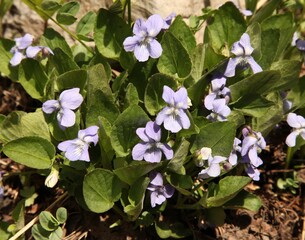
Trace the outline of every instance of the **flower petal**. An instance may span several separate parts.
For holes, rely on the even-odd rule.
[[[164,101],[170,105],[174,105],[174,98],[175,92],[169,87],[165,85],[163,88],[163,90],[162,97]]]
[[[165,129],[170,131],[174,133],[175,133],[179,132],[182,128],[182,127],[179,123],[172,115],[168,115],[164,120],[164,127]]]
[[[154,163],[156,162],[160,162],[162,157],[162,153],[160,149],[150,149],[144,153],[144,160],[148,162]]]
[[[188,108],[188,101],[187,90],[183,87],[182,86],[179,90],[174,93],[174,98],[175,106],[179,108],[186,109]]]
[[[78,134],[78,138],[82,139],[84,141],[89,144],[89,143],[93,142],[95,146],[96,145],[98,141],[98,133],[99,127],[97,126],[91,126],[83,130],[80,130]],[[80,136],[84,135],[83,136],[83,137]]]
[[[290,147],[294,147],[296,144],[296,139],[299,134],[297,131],[294,131],[292,132],[287,136],[286,141],[285,141],[288,146]]]
[[[146,23],[144,19],[137,19],[134,24],[133,29],[133,33],[138,36],[143,36],[141,37],[145,36],[143,35],[146,34],[147,30],[146,29]]]
[[[20,64],[23,58],[24,60],[25,56],[23,55],[24,54],[18,51],[15,51],[13,56],[10,61],[10,63],[12,66],[16,66]]]
[[[145,142],[149,142],[150,140],[146,133],[145,132],[145,128],[138,128],[136,131],[136,133],[141,140]]]
[[[34,46],[29,46],[26,50],[26,56],[29,58],[35,58],[36,56],[42,49],[40,46],[36,46],[32,47]]]
[[[60,106],[58,101],[56,100],[49,100],[45,102],[44,102],[42,106],[42,111],[47,114],[50,114],[57,110]]]
[[[250,36],[246,33],[244,33],[241,37],[239,42],[242,47],[244,48],[244,52],[246,56],[250,56],[252,53],[254,49],[252,47],[250,41]]]
[[[152,39],[148,45],[147,47],[149,54],[150,57],[155,58],[159,58],[161,55],[163,50],[161,45],[157,40],[153,39]]]
[[[169,160],[173,158],[174,153],[173,151],[168,144],[164,143],[166,144],[162,144],[158,147],[161,149],[165,156],[167,160]]]
[[[186,113],[186,110],[180,109],[179,112],[179,116],[176,117],[179,124],[180,125],[181,125],[183,129],[189,129],[190,127],[190,121]]]
[[[287,122],[289,125],[290,126],[294,128],[300,128],[305,125],[305,119],[301,116],[294,113],[289,113],[287,117]]]
[[[235,76],[235,70],[237,65],[239,61],[239,57],[235,57],[237,58],[230,58],[227,65],[224,75],[227,77],[231,77]]]
[[[75,124],[75,120],[76,118],[75,113],[71,110],[66,108],[62,108],[58,113],[57,115],[57,119],[60,125],[64,127],[70,127],[74,125]]]
[[[219,176],[221,171],[220,172],[220,168],[219,164],[215,163],[216,164],[211,164],[208,169],[207,172],[208,175],[212,177],[215,177]]]
[[[163,186],[163,178],[161,173],[157,172],[151,172],[149,176],[150,180],[151,180],[150,183],[151,184],[155,186]]]
[[[160,126],[155,123],[156,122],[150,121],[146,124],[145,131],[145,132],[149,138],[153,139],[154,141],[159,142],[161,139],[161,130]]]
[[[78,88],[71,88],[73,89],[65,90],[60,94],[59,99],[62,108],[67,108],[73,110],[74,110],[80,106],[83,101],[83,98],[81,94],[79,93],[80,89]]]
[[[156,124],[161,125],[168,116],[167,111],[168,113],[169,107],[165,107],[160,111],[162,112],[159,112],[155,120]]]
[[[261,72],[263,71],[262,69],[257,63],[252,56],[248,56],[250,57],[247,57],[247,60],[254,74],[255,73]]]
[[[32,44],[34,37],[30,34],[25,34],[24,36],[19,38],[15,38],[16,45],[18,49],[22,50],[25,49]]]
[[[205,97],[204,102],[204,106],[207,108],[205,109],[212,110],[213,108],[213,103],[217,96],[216,94],[212,92],[212,93],[209,94]]]
[[[146,24],[147,32],[150,37],[156,37],[159,33],[164,25],[164,21],[160,15],[156,14],[154,14],[147,19]]]
[[[171,185],[167,184],[164,186],[164,191],[163,193],[166,198],[171,198],[173,195],[175,191],[175,190]]]
[[[144,156],[144,155],[148,149],[149,147],[150,146],[146,143],[139,143],[135,145],[132,150],[132,156],[133,160],[143,160]]]
[[[88,152],[89,148],[89,145],[87,144],[86,143],[83,147],[81,154],[78,160],[82,160],[88,162],[90,162],[89,151]]]
[[[144,45],[140,44],[142,45],[136,45],[134,50],[134,54],[136,58],[139,62],[144,62],[148,60],[149,56],[149,52],[147,46],[143,44]]]
[[[137,44],[138,46],[139,42],[140,44],[141,38],[137,36],[131,36],[133,37],[128,37],[124,40],[123,44],[124,48],[125,51],[130,52],[134,51]]]

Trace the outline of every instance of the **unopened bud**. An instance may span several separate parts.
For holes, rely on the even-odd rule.
[[[59,177],[59,173],[57,169],[53,167],[52,167],[51,171],[47,178],[45,180],[45,185],[50,188],[52,188],[57,184]]]

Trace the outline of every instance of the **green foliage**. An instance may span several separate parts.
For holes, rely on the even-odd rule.
[[[59,187],[63,187],[85,210],[97,213],[103,213],[113,209],[120,214],[120,220],[110,226],[118,226],[123,220],[134,221],[137,227],[154,227],[159,238],[189,238],[193,234],[190,228],[184,225],[185,219],[203,219],[213,226],[219,226],[225,222],[225,209],[243,208],[257,212],[263,203],[258,197],[243,189],[252,180],[242,172],[252,164],[236,149],[237,165],[229,169],[228,159],[232,153],[235,137],[243,141],[242,130],[246,123],[254,136],[259,131],[264,137],[284,119],[287,112],[305,111],[305,78],[300,76],[303,56],[291,44],[292,36],[299,23],[289,9],[278,11],[279,1],[270,0],[261,8],[257,10],[257,0],[246,0],[246,6],[254,15],[246,18],[233,3],[227,2],[217,9],[205,8],[199,16],[191,16],[189,24],[180,15],[176,16],[168,29],[162,29],[154,39],[154,31],[145,36],[145,29],[141,29],[141,37],[132,27],[130,1],[115,1],[109,9],[100,9],[97,13],[89,11],[78,19],[80,4],[76,1],[65,2],[60,0],[23,0],[26,4],[36,11],[43,19],[54,22],[77,42],[70,47],[61,31],[46,28],[38,43],[33,45],[49,47],[54,54],[46,54],[44,50],[32,59],[26,57],[26,50],[18,49],[25,57],[18,66],[12,67],[10,63],[15,43],[11,40],[0,38],[0,69],[1,75],[21,84],[25,90],[35,101],[36,112],[15,111],[6,116],[0,114],[0,151],[12,160],[31,168],[37,169],[42,176],[56,169],[59,181]],[[253,52],[251,56],[264,70],[255,74],[246,62],[250,56],[239,58],[239,64],[233,77],[227,77],[225,86],[219,86],[220,90],[212,89],[211,81],[225,72],[229,59],[237,57],[231,52],[245,32],[249,35]],[[44,210],[39,216],[39,223],[32,227],[32,236],[36,239],[61,239],[65,236],[62,227],[68,217],[66,208],[59,208],[55,214]],[[32,204],[38,195],[33,188],[25,187],[19,194],[24,197],[13,212],[14,222],[11,226],[0,226],[0,234],[12,235],[24,226],[24,208]],[[160,126],[160,136],[150,129],[143,131],[148,121],[154,121],[165,106],[168,119],[173,123],[181,124],[181,112],[185,113],[190,122],[190,127],[175,133],[164,124]],[[206,96],[217,99],[224,98],[222,91],[226,86],[231,94],[225,97],[226,105],[232,112],[221,121],[210,121],[208,115],[212,113],[205,105]],[[143,51],[155,51],[154,47],[150,45],[153,40],[158,41],[163,49],[160,58],[150,58],[144,62],[139,62],[134,52],[125,51],[137,47],[122,45],[127,36],[143,40],[136,45]],[[81,107],[68,106],[74,99],[54,101],[53,113],[43,114],[41,104],[48,100],[59,100],[60,93],[71,88],[79,88],[83,99]],[[278,179],[278,188],[295,191],[298,185],[295,178]],[[75,123],[72,127],[62,128],[58,119],[67,112],[75,115]],[[134,161],[136,150],[139,155],[149,154],[162,155],[160,162]],[[183,87],[187,90],[187,108],[180,95],[166,96],[164,85],[176,92]],[[219,175],[205,179],[198,176],[199,172],[213,167],[221,170]],[[305,143],[299,136],[296,146],[288,149],[287,166],[296,150]],[[92,126],[98,126],[98,144],[94,136],[78,132]],[[196,41],[195,34],[205,21],[204,42]],[[0,4],[0,18],[9,9],[11,1],[2,0]],[[71,156],[86,154],[87,148],[90,161],[85,163],[81,158],[71,160]],[[154,183],[149,177],[151,172],[158,172],[163,177]],[[166,161],[164,151],[170,146],[174,156]],[[206,157],[200,150],[204,147],[211,148],[213,155]],[[155,195],[162,198],[153,209],[151,197]],[[58,144],[64,141],[68,146],[65,151],[59,151]],[[222,163],[215,163],[215,155],[227,158]],[[257,140],[256,145],[251,146],[259,154],[262,150]],[[292,101],[292,109],[286,109],[285,99]],[[170,189],[175,190],[171,198],[164,193]],[[214,101],[213,114],[219,114],[217,107]],[[140,29],[144,22],[134,22]],[[137,144],[143,148],[132,151]]]
[[[60,225],[65,223],[67,219],[67,211],[65,208],[61,207],[57,209],[56,213],[56,217],[52,216],[54,215],[48,211],[42,211],[39,215],[39,223],[35,224],[32,228],[32,236],[33,236],[35,240],[59,240],[63,238],[63,231],[61,226]]]

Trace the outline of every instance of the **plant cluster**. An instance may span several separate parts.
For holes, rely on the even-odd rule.
[[[71,48],[62,35],[51,28],[47,28],[42,36],[25,35],[14,40],[0,38],[0,73],[14,81],[19,82],[31,97],[41,102],[41,107],[32,112],[15,111],[6,116],[0,114],[0,150],[11,159],[27,166],[46,176],[45,185],[50,188],[58,186],[73,196],[82,207],[96,213],[102,213],[113,209],[125,221],[135,221],[137,226],[147,227],[154,226],[158,235],[162,238],[188,236],[193,234],[185,223],[186,219],[204,220],[212,226],[222,224],[225,218],[224,209],[244,208],[256,211],[262,206],[260,199],[243,188],[250,182],[260,180],[259,167],[264,164],[259,155],[266,147],[265,138],[274,127],[288,116],[288,123],[293,129],[286,142],[289,147],[299,147],[305,137],[305,119],[292,112],[304,108],[305,79],[299,76],[303,59],[300,51],[293,43],[293,37],[298,25],[292,12],[286,9],[279,11],[281,6],[278,0],[270,0],[260,9],[255,8],[257,1],[246,1],[247,11],[239,9],[236,4],[229,1],[215,10],[203,9],[201,16],[192,16],[189,26],[180,15],[172,14],[165,18],[155,14],[146,19],[138,19],[132,24],[130,1],[115,1],[110,8],[88,13],[79,20],[75,16],[80,8],[79,3],[74,1],[63,4],[56,0],[41,1],[29,0],[25,2],[46,20],[53,21],[77,41]],[[66,221],[67,216],[56,218],[45,212],[40,218],[45,219],[33,228],[33,236],[53,237],[62,234],[60,225]],[[197,43],[194,35],[206,20],[203,43]],[[76,23],[75,32],[68,30],[65,26]],[[34,38],[39,42],[32,47]],[[128,10],[128,21],[124,18]]]

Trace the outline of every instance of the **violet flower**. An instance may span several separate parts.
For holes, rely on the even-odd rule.
[[[135,145],[132,151],[132,156],[134,160],[143,160],[143,159],[148,162],[160,162],[162,157],[162,152],[168,160],[172,158],[173,156],[173,151],[167,143],[162,143],[160,142],[161,138],[161,130],[160,126],[155,123],[151,121],[150,121],[146,124],[146,128],[138,128],[136,131],[137,135],[139,136],[142,141],[142,142]]]
[[[259,181],[260,179],[260,173],[257,168],[250,164],[246,164],[245,166],[245,170],[249,177],[253,179],[255,181]]]
[[[163,29],[167,29],[169,28],[172,21],[172,19],[176,17],[176,13],[172,12],[174,13],[172,13],[165,18],[164,20],[164,24],[162,28]]]
[[[222,98],[220,99],[216,99],[213,101],[212,102],[212,112],[211,114],[207,116],[207,120],[208,119],[212,121],[227,121],[227,116],[229,116],[231,112],[231,110],[226,104],[226,99]]]
[[[49,100],[43,103],[42,108],[43,112],[47,113],[45,114],[50,114],[57,110],[57,119],[60,127],[64,129],[66,127],[70,127],[74,125],[75,123],[75,113],[71,110],[74,110],[80,106],[83,100],[83,96],[79,93],[80,89],[78,88],[73,88],[68,90],[64,90],[60,95],[58,100]]]
[[[187,110],[189,102],[188,101],[187,90],[182,86],[178,91],[174,92],[170,87],[164,85],[162,97],[169,106],[163,108],[158,114],[156,118],[156,122],[159,126],[164,122],[164,128],[174,133],[180,132],[181,128],[186,129],[190,128],[190,121],[187,115]]]
[[[26,50],[26,56],[29,58],[35,58],[40,52],[44,58],[45,57],[49,55],[50,54],[54,55],[53,51],[48,47],[42,46],[29,46]]]
[[[248,34],[244,33],[241,37],[239,41],[234,43],[232,47],[231,52],[237,57],[233,58],[230,58],[225,71],[224,75],[227,77],[231,77],[235,76],[235,71],[236,67],[246,68],[250,66],[253,72],[257,73],[262,71],[262,69],[257,63],[251,55],[254,49],[252,47],[250,43],[250,38]]]
[[[12,66],[16,66],[19,65],[22,60],[23,59],[25,58],[24,51],[24,50],[32,44],[34,37],[30,34],[26,34],[22,37],[13,39],[15,40],[15,46],[9,51],[14,54],[13,55],[12,60],[11,58],[10,63]]]
[[[77,139],[69,140],[62,142],[58,145],[58,149],[64,152],[65,152],[65,157],[71,161],[81,160],[84,161],[88,162],[90,161],[89,152],[88,153],[90,143],[94,143],[94,147],[97,143],[98,141],[98,131],[99,127],[95,126],[91,126],[83,130],[79,130]]]
[[[202,170],[198,175],[199,178],[203,178],[203,179],[211,177],[215,177],[219,176],[221,171],[220,164],[222,162],[226,160],[227,159],[226,157],[218,156],[212,156],[212,150],[209,148],[202,148],[201,150],[202,156],[202,160],[208,160],[208,167]]]
[[[233,166],[237,164],[238,156],[237,157],[237,152],[241,152],[241,146],[239,146],[241,142],[241,140],[237,138],[235,138],[234,141],[233,146],[233,150],[232,150],[228,159],[229,163]]]
[[[261,133],[252,131],[243,139],[242,144],[241,150],[242,162],[244,163],[248,163],[256,167],[260,166],[263,162],[262,162],[261,158],[258,157],[258,153],[259,153],[264,149],[266,148],[266,143]]]
[[[125,51],[130,52],[134,52],[135,57],[138,61],[143,62],[147,61],[149,57],[155,58],[159,58],[162,53],[162,48],[160,43],[155,39],[164,26],[164,21],[160,15],[155,14],[149,17],[146,21],[142,19],[137,19],[134,25],[133,30],[134,36],[128,37],[124,40],[123,44]]]
[[[161,205],[167,198],[171,198],[173,195],[175,190],[172,186],[168,184],[164,185],[163,182],[163,178],[161,174],[157,172],[152,172],[150,175],[150,183],[147,189],[151,192],[150,194],[151,206],[154,207],[157,205]]]
[[[305,141],[305,121],[304,117],[301,116],[294,113],[289,113],[287,117],[287,122],[289,126],[293,128],[293,131],[287,136],[286,140],[286,144],[290,147],[294,147],[296,144],[296,140],[297,136],[301,135],[301,136]]]
[[[228,103],[230,96],[230,89],[226,87],[225,86],[226,82],[226,78],[222,76],[217,78],[216,78],[211,81],[211,93],[206,96],[204,100],[204,104],[205,106],[208,110],[212,110],[213,108],[213,102],[215,99],[224,98],[225,98]]]

